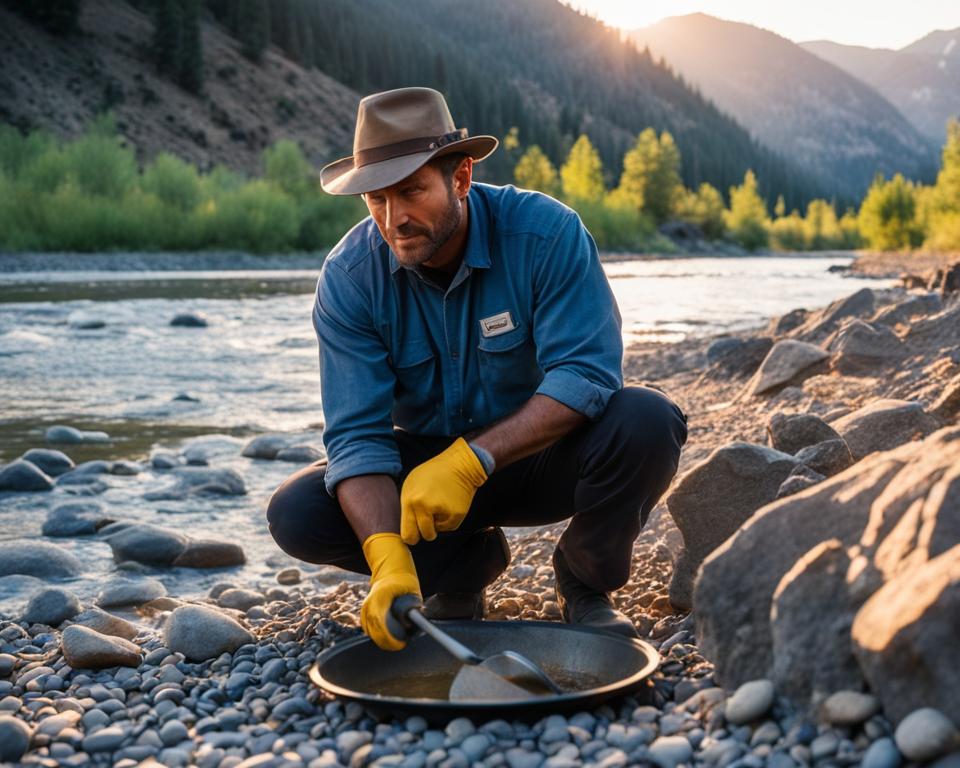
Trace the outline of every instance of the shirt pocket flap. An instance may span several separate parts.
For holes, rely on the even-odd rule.
[[[434,351],[431,345],[427,339],[415,339],[405,341],[401,348],[391,355],[394,368],[406,368],[418,365],[426,362],[434,358]]]
[[[523,325],[519,324],[509,332],[498,335],[489,337],[481,337],[477,348],[482,351],[495,353],[509,351],[525,343],[528,339],[527,333]]]

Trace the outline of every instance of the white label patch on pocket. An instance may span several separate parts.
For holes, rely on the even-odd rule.
[[[500,335],[515,329],[515,325],[509,311],[505,311],[480,320],[482,336],[486,338]]]

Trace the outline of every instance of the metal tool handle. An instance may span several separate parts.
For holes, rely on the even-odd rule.
[[[413,632],[414,628],[418,628],[428,635],[462,663],[474,665],[482,663],[483,659],[468,648],[429,621],[421,612],[422,605],[416,594],[398,596],[391,605],[391,611],[387,618],[387,629],[397,637],[408,638]]]

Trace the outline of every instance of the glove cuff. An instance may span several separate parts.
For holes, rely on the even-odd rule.
[[[447,450],[454,459],[456,470],[461,476],[475,488],[479,488],[489,478],[478,456],[463,437],[459,437]]]
[[[390,532],[381,532],[370,535],[362,544],[363,554],[371,570],[371,584],[389,574],[408,574],[416,578],[416,569],[410,550],[403,542],[399,534]]]

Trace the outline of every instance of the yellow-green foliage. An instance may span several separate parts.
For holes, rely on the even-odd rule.
[[[598,153],[585,133],[577,139],[560,171],[563,195],[566,200],[579,204],[601,202],[605,192],[602,162]]]
[[[887,181],[878,176],[871,186],[861,206],[858,217],[860,231],[871,248],[882,250],[893,250],[909,248],[919,245],[923,238],[923,234],[916,220],[916,191],[914,185],[900,174],[896,174],[891,180]]]
[[[532,145],[523,154],[514,169],[514,178],[519,186],[526,189],[537,190],[553,196],[558,195],[558,175],[556,169],[538,145]]]
[[[696,192],[681,188],[677,196],[675,214],[679,219],[697,225],[708,239],[716,239],[722,237],[725,231],[724,216],[725,207],[722,196],[718,190],[708,183],[704,182],[699,187]]]
[[[266,178],[252,181],[220,165],[201,176],[194,167],[169,154],[161,153],[139,173],[133,153],[118,142],[112,121],[106,118],[97,121],[80,139],[63,144],[40,132],[23,137],[10,127],[0,127],[0,249],[94,251],[116,249],[159,250],[243,249],[258,252],[320,249],[331,246],[366,213],[361,201],[353,197],[332,197],[320,192],[311,167],[296,143],[283,140],[263,153]]]
[[[624,155],[622,172],[618,188],[621,198],[629,201],[638,209],[649,215],[656,223],[662,223],[671,217],[678,199],[683,190],[680,174],[680,154],[672,137],[666,130],[658,136],[652,128],[647,128],[640,133],[634,146]]]
[[[770,223],[765,203],[757,191],[757,181],[754,172],[748,169],[742,185],[730,188],[730,210],[725,213],[725,225],[732,235],[745,249],[752,250],[766,246],[768,242],[767,228]]]
[[[770,245],[774,250],[784,251],[805,250],[807,246],[806,228],[804,220],[795,209],[789,216],[779,216],[770,223],[769,232]]]
[[[946,141],[942,155],[942,165],[934,187],[918,196],[918,219],[926,234],[925,247],[935,250],[950,251],[960,251],[960,122],[953,118],[948,124]]]

